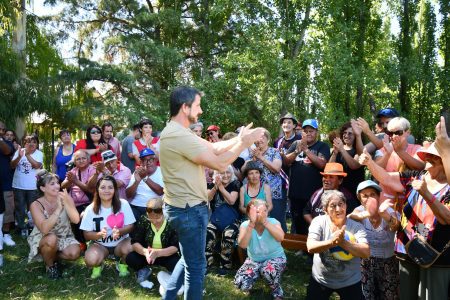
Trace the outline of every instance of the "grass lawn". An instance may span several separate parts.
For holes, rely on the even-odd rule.
[[[116,298],[131,299],[160,299],[158,291],[159,285],[155,276],[159,270],[156,266],[150,279],[156,285],[150,290],[145,290],[136,283],[134,273],[126,279],[119,278],[115,271],[113,261],[108,261],[101,277],[95,280],[90,279],[90,271],[85,267],[82,257],[75,262],[66,262],[64,278],[54,281],[47,279],[43,263],[27,264],[28,246],[26,240],[14,234],[13,238],[17,244],[14,248],[5,246],[3,251],[4,259],[4,266],[0,270],[0,299],[112,299]],[[206,280],[206,292],[205,299],[237,299],[241,298],[262,300],[267,299],[272,299],[270,295],[270,289],[260,280],[249,297],[238,291],[233,284],[233,276],[221,277],[214,274],[208,274]],[[298,257],[292,252],[287,251],[288,267],[283,276],[283,287],[286,299],[304,299],[306,294],[306,286],[309,279],[311,267],[306,264],[306,260],[303,256]]]

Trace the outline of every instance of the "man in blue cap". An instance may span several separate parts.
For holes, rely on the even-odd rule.
[[[294,142],[286,153],[285,163],[291,166],[289,181],[290,182],[288,194],[291,204],[291,210],[293,222],[295,222],[296,233],[303,234],[308,234],[308,225],[303,216],[303,210],[314,192],[322,186],[322,176],[320,173],[324,168],[330,157],[330,149],[328,145],[318,140],[318,122],[314,119],[308,119],[303,122],[302,126],[303,130],[302,135],[302,139]]]
[[[162,197],[164,185],[161,170],[157,165],[157,159],[154,151],[149,148],[144,148],[140,153],[139,157],[141,164],[135,170],[126,189],[126,195],[130,202],[131,207],[136,220],[140,219],[141,215],[145,214],[148,200],[150,199]]]

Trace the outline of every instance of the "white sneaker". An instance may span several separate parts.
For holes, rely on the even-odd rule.
[[[169,282],[171,274],[167,272],[163,271],[159,271],[157,275],[158,283],[159,281],[160,285],[159,291],[161,296],[164,297],[167,287],[167,283]],[[182,287],[178,290],[177,295],[180,296],[184,293],[184,285],[182,285]]]
[[[151,281],[145,280],[139,283],[141,287],[148,289],[152,289],[154,285]]]
[[[3,236],[3,240],[4,244],[8,245],[6,246],[10,246],[12,247],[16,245],[16,244],[12,238],[10,234],[4,234]]]

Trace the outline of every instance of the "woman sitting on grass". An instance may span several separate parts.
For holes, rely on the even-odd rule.
[[[47,275],[51,279],[56,279],[60,277],[60,271],[57,264],[57,259],[72,260],[76,260],[80,255],[80,247],[72,232],[70,222],[75,223],[79,223],[79,215],[75,207],[74,202],[66,190],[60,192],[59,176],[44,170],[37,173],[37,188],[41,197],[32,203],[30,207],[31,214],[35,224],[32,232],[28,239],[30,250],[28,262],[42,258],[46,266]]]
[[[127,264],[133,269],[137,271],[137,281],[143,288],[151,288],[154,284],[146,280],[152,271],[150,266],[157,265],[165,267],[171,273],[180,258],[178,254],[178,240],[177,233],[172,229],[164,216],[162,211],[163,201],[157,198],[148,200],[146,210],[146,215],[142,215],[138,221],[135,229],[131,235],[131,243],[134,251],[129,253],[126,259]]]
[[[283,291],[281,287],[281,277],[286,265],[286,256],[280,242],[284,239],[284,232],[279,221],[273,218],[268,218],[268,203],[260,200],[252,200],[247,206],[246,211],[249,219],[241,224],[238,240],[238,243],[241,248],[247,248],[248,257],[244,263],[237,272],[234,282],[238,288],[247,293],[250,291],[259,276],[263,276],[268,282],[271,289],[274,299],[283,299]]]
[[[84,236],[87,241],[92,241],[85,254],[85,262],[88,267],[93,267],[91,278],[94,279],[100,277],[103,266],[103,261],[110,255],[114,255],[122,259],[124,263],[127,254],[133,250],[128,235],[133,229],[135,219],[130,206],[127,201],[119,198],[119,193],[117,183],[113,177],[109,175],[100,179],[97,183],[93,203],[86,208],[80,227],[84,232]],[[127,265],[119,261],[116,265],[120,278],[129,275]]]

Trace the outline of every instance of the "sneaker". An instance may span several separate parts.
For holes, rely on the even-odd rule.
[[[139,285],[144,288],[148,289],[152,289],[154,285],[151,281],[145,280],[141,282],[140,281]]]
[[[121,262],[116,262],[116,269],[119,273],[119,277],[125,277],[129,275],[130,274],[128,270],[128,266],[125,264],[119,263]]]
[[[60,278],[60,273],[58,269],[57,264],[52,265],[54,266],[47,267],[47,268],[46,272],[49,279],[55,280],[59,278]]]
[[[10,246],[12,247],[16,245],[16,244],[12,238],[10,234],[4,234],[3,236],[3,240],[4,244],[8,245],[6,246]]]
[[[4,240],[3,234],[0,229],[0,251],[3,250],[3,246]]]
[[[157,275],[158,283],[159,281],[160,285],[159,291],[161,296],[164,297],[166,292],[167,287],[167,283],[169,282],[171,274],[167,272],[163,271],[159,271]],[[177,295],[181,296],[184,292],[184,285],[178,290]]]
[[[166,293],[166,290],[160,283],[159,292],[162,298],[164,298]]]
[[[142,268],[143,269],[138,270],[137,275],[137,283],[140,283],[147,280],[147,278],[151,275],[152,271],[150,268],[146,267]]]
[[[93,267],[92,273],[91,275],[91,279],[96,279],[100,277],[101,275],[101,273],[103,269],[103,265],[97,267]]]

